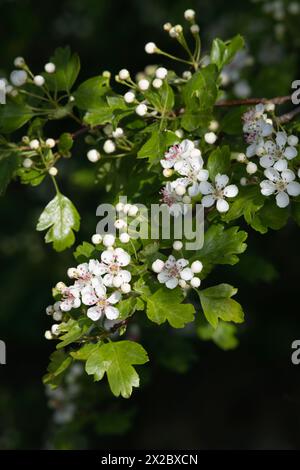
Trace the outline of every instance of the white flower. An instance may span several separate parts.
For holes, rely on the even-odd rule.
[[[109,320],[113,320],[119,317],[119,310],[115,307],[111,306],[118,302],[121,298],[121,293],[117,291],[113,292],[109,297],[107,297],[106,288],[102,283],[98,282],[94,282],[92,286],[86,286],[82,291],[82,302],[86,305],[92,305],[87,311],[87,316],[94,321],[98,320],[102,317],[103,313]]]
[[[280,173],[274,168],[267,168],[264,173],[268,180],[265,180],[260,183],[261,192],[265,197],[276,193],[276,203],[278,207],[283,208],[289,205],[289,196],[298,196],[300,193],[300,184],[294,181],[295,177],[294,172],[288,169],[284,170]]]
[[[45,82],[45,81],[44,77],[40,75],[36,75],[35,77],[34,75],[33,81],[35,85],[39,86],[43,86]]]
[[[15,67],[19,67],[20,68],[24,66],[25,62],[24,58],[19,56],[15,58],[14,61],[14,65]]]
[[[213,132],[212,131],[207,133],[204,136],[204,140],[209,144],[213,144],[215,143],[217,139],[217,135]]]
[[[110,139],[107,139],[104,143],[103,148],[104,152],[108,154],[112,153],[116,150],[116,146],[114,142]]]
[[[297,137],[292,135],[288,137],[285,132],[277,132],[275,142],[271,141],[272,140],[262,141],[257,147],[256,152],[260,157],[260,165],[264,168],[268,168],[272,166],[277,170],[280,171],[287,169],[287,161],[284,159],[291,160],[297,156],[297,150],[294,145],[297,145],[298,141]]]
[[[103,244],[104,246],[109,247],[113,246],[115,242],[115,236],[111,234],[105,234],[103,238]]]
[[[272,120],[267,118],[267,116],[264,112],[266,107],[262,104],[258,104],[255,108],[253,108],[247,112],[243,115],[243,119],[244,123],[243,128],[245,135],[246,142],[250,144],[247,149],[246,153],[247,157],[251,157],[255,155],[257,147],[263,138],[271,135],[273,131],[273,127]]]
[[[176,187],[180,184],[186,185],[186,179],[180,178],[172,182],[168,182],[164,188],[160,192],[162,196],[160,200],[163,204],[166,204],[171,215],[175,217],[186,212],[185,206],[182,200],[182,196],[178,195],[176,191]]]
[[[165,284],[168,289],[174,289],[178,284],[180,279],[183,279],[185,281],[191,280],[193,277],[193,273],[191,269],[187,267],[189,263],[188,264],[188,260],[182,258],[177,261],[174,256],[170,255],[168,259],[164,264],[162,271],[157,276],[159,282]]]
[[[97,234],[94,234],[91,238],[92,243],[96,245],[101,243],[102,239],[102,238],[101,234],[95,233]]]
[[[47,138],[45,143],[48,148],[54,148],[56,144],[55,140],[52,138]]]
[[[121,233],[119,238],[120,238],[121,243],[124,243],[125,244],[129,242],[130,241],[130,237],[128,233]]]
[[[188,21],[190,21],[194,20],[195,16],[195,11],[192,9],[189,9],[185,10],[184,14],[184,18]]]
[[[40,143],[38,139],[34,139],[29,142],[29,147],[34,150],[38,149],[40,147]]]
[[[129,294],[127,293],[131,292],[131,285],[129,283],[125,283],[121,285],[121,291],[126,294]]]
[[[197,273],[196,274],[201,272],[203,268],[203,265],[201,261],[198,260],[194,261],[191,265],[191,269],[193,273]]]
[[[198,288],[200,286],[201,282],[200,278],[196,277],[193,277],[190,282],[190,285],[195,288]]]
[[[153,42],[148,42],[145,46],[145,50],[147,54],[152,54],[156,52],[157,51],[157,47],[155,43]]]
[[[70,286],[62,290],[62,299],[60,303],[60,309],[63,311],[69,311],[73,308],[77,308],[81,305],[80,296],[80,290],[78,286]]]
[[[168,70],[164,67],[158,67],[155,73],[155,74],[157,78],[162,80],[165,79],[168,73]]]
[[[90,149],[87,153],[87,157],[90,162],[95,163],[98,161],[99,161],[100,157],[101,157],[99,152],[95,149]]]
[[[200,182],[199,189],[203,195],[201,202],[204,207],[211,207],[216,201],[216,207],[219,212],[223,213],[229,211],[229,205],[225,198],[230,197],[236,197],[238,193],[238,187],[235,185],[228,185],[229,177],[226,175],[217,174],[215,178],[215,187],[210,183],[206,181]]]
[[[121,127],[117,127],[112,133],[112,136],[115,138],[119,138],[123,136],[124,132],[122,128]]]
[[[50,62],[45,64],[44,69],[47,73],[54,73],[56,69],[56,67],[54,63]]]
[[[125,283],[129,283],[131,279],[131,275],[129,271],[122,269],[122,268],[130,264],[131,257],[127,252],[121,248],[117,248],[113,250],[105,250],[101,255],[101,263],[99,263],[99,268],[98,270],[99,274],[104,275],[103,280],[104,285],[108,287],[119,287]]]
[[[161,79],[157,78],[155,78],[152,83],[152,86],[157,89],[161,88],[162,84],[163,86],[163,81]]]
[[[200,28],[198,24],[193,24],[192,26],[191,24],[190,30],[192,34],[198,34],[200,30]]]
[[[124,98],[125,102],[129,104],[133,102],[135,99],[135,94],[133,92],[129,91],[124,94]]]
[[[148,89],[150,85],[150,84],[149,80],[145,79],[140,79],[138,83],[138,88],[139,86],[140,90],[144,91],[148,90]]]
[[[199,181],[206,181],[209,176],[208,170],[203,169],[203,161],[200,150],[196,149],[193,149],[189,157],[178,161],[174,165],[174,169],[182,176],[184,176],[185,186],[188,186],[188,190],[189,196],[193,197],[199,194]]]
[[[29,168],[33,165],[33,161],[29,158],[25,158],[23,162],[23,167],[25,168]]]
[[[190,156],[191,152],[194,148],[194,144],[191,140],[187,139],[185,139],[179,144],[178,144],[171,146],[165,154],[164,159],[160,160],[160,162],[163,168],[173,168],[176,162],[178,162]]]
[[[120,79],[123,80],[127,80],[130,76],[129,71],[126,69],[122,69],[118,72],[120,73],[118,74]]]
[[[56,176],[58,173],[58,169],[56,167],[52,166],[48,171],[48,173],[52,176]]]
[[[246,167],[246,170],[248,174],[255,174],[257,171],[257,165],[255,163],[251,162],[249,162]]]
[[[155,273],[159,273],[163,270],[164,266],[165,263],[162,260],[158,259],[156,260],[152,263],[152,269]]]
[[[180,251],[183,247],[183,243],[181,241],[177,240],[178,241],[174,241],[173,245],[173,249],[176,251]]]
[[[10,75],[10,80],[13,85],[19,87],[25,84],[27,80],[27,75],[26,71],[22,70],[14,70],[16,71],[12,71]]]
[[[135,109],[135,111],[139,116],[143,116],[146,115],[148,109],[146,105],[144,103],[140,103],[142,104],[137,105]]]

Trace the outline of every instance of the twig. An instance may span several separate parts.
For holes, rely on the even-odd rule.
[[[280,105],[291,100],[291,96],[289,94],[288,96],[284,96],[271,98],[270,99],[264,98],[252,98],[242,99],[226,100],[222,100],[218,102],[215,103],[215,106],[222,107],[228,107],[244,105],[252,105],[262,103],[264,104],[271,103]]]
[[[296,115],[300,114],[300,106],[295,108],[289,112],[286,113],[278,117],[277,121],[279,122],[277,123],[283,124],[288,122],[292,120]]]

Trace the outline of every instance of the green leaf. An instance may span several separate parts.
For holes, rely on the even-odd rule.
[[[183,328],[188,323],[193,321],[195,310],[193,305],[189,304],[182,304],[184,297],[180,288],[178,288],[171,290],[165,287],[162,287],[152,295],[143,297],[147,304],[147,308],[146,312],[149,319],[157,324],[161,324],[168,321],[171,326],[175,328]]]
[[[238,35],[229,40],[225,42],[218,38],[214,39],[212,46],[210,57],[211,59],[211,63],[216,64],[219,70],[220,70],[233,59],[237,52],[244,47],[244,40],[242,36]]]
[[[92,257],[92,255],[96,250],[95,251],[95,246],[85,241],[80,245],[78,245],[74,253],[73,254],[76,260],[80,263],[85,262],[87,258],[88,259]]]
[[[56,68],[55,72],[51,74],[44,74],[48,86],[51,91],[70,91],[72,87],[76,80],[80,70],[80,62],[79,58],[77,54],[71,54],[71,51],[69,47],[55,49],[54,56],[49,60],[55,64]]]
[[[72,358],[62,350],[53,352],[50,357],[50,363],[48,367],[48,372],[43,378],[43,383],[51,386],[51,388],[56,388],[61,382],[63,378],[64,374],[72,362]]]
[[[149,163],[156,163],[159,159],[163,158],[164,153],[168,147],[172,145],[177,142],[178,142],[178,138],[175,133],[169,131],[159,132],[157,128],[157,131],[153,131],[152,135],[139,150],[137,156],[139,158],[148,158]]]
[[[33,114],[30,108],[26,105],[22,103],[18,103],[9,101],[5,104],[0,106],[0,132],[5,133],[10,133],[20,128],[32,118]]]
[[[58,338],[61,342],[57,344],[57,349],[60,349],[78,340],[88,329],[92,323],[90,319],[86,317],[82,317],[78,321],[71,318],[67,323],[62,323],[59,328],[59,331],[65,331],[66,333]]]
[[[237,289],[228,284],[220,284],[203,290],[197,291],[199,295],[204,314],[208,322],[215,328],[217,328],[219,320],[220,319],[226,322],[242,323],[244,320],[244,314],[241,305],[230,297],[234,296],[237,292]]]
[[[201,260],[203,264],[203,270],[200,275],[202,278],[207,276],[207,275],[213,268],[217,264],[224,264],[235,265],[239,260],[238,255],[244,252],[247,246],[244,242],[247,237],[247,233],[244,231],[240,231],[238,227],[235,226],[227,229],[221,224],[211,225],[205,233],[204,240],[204,244],[201,250],[194,254],[190,260],[190,262],[197,259]]]
[[[53,242],[53,246],[56,251],[61,251],[71,246],[75,240],[73,230],[78,231],[80,224],[80,216],[72,202],[66,197],[59,193],[48,204],[40,216],[36,229],[39,231],[49,229],[45,237],[46,243]]]
[[[94,352],[100,347],[101,343],[94,344],[92,343],[86,343],[79,349],[75,351],[71,351],[70,354],[75,360],[86,361],[90,355]]]
[[[228,111],[223,118],[220,123],[220,130],[230,135],[237,135],[241,136],[243,132],[243,125],[242,116],[245,112],[247,108],[244,106],[240,106]]]
[[[208,127],[209,124],[212,119],[212,113],[207,110],[203,111],[205,112],[190,111],[186,111],[182,116],[181,121],[181,126],[186,130],[190,132],[194,131],[200,127]]]
[[[69,152],[73,145],[73,139],[71,134],[66,132],[62,134],[61,134],[59,138],[58,145],[58,149],[61,155],[64,156],[69,156],[70,154],[70,152]]]
[[[228,212],[222,216],[222,220],[229,222],[238,218],[244,216],[247,223],[253,227],[253,221],[257,212],[262,208],[266,200],[260,191],[258,185],[251,186],[241,187],[238,195],[233,201],[230,205],[230,208]]]
[[[136,299],[132,297],[129,298],[124,300],[121,300],[118,304],[118,309],[120,313],[118,319],[123,320],[127,318],[132,315],[135,311]]]
[[[216,175],[219,173],[222,174],[228,174],[230,167],[230,150],[228,146],[221,147],[217,147],[209,156],[207,164],[207,168],[211,179],[214,180]]]
[[[235,335],[236,335],[237,329],[235,325],[221,321],[220,320],[216,329],[214,329],[210,324],[206,323],[198,326],[197,331],[198,336],[203,340],[207,341],[211,340],[219,347],[224,350],[230,350],[234,349],[238,346],[239,342]]]
[[[256,230],[263,234],[267,232],[269,228],[274,230],[278,230],[284,227],[288,220],[290,213],[289,207],[283,208],[279,208],[276,203],[275,199],[265,198],[265,202],[263,206],[255,215],[250,225]]]
[[[94,126],[106,124],[111,122],[114,116],[112,109],[108,106],[102,106],[104,107],[100,107],[96,110],[87,112],[84,117],[84,122],[89,125]]]
[[[162,86],[157,91],[151,90],[145,91],[145,96],[152,106],[156,108],[161,114],[163,114],[168,111],[171,111],[174,105],[174,94],[172,89],[165,79]]]
[[[80,109],[92,111],[98,110],[103,106],[107,106],[103,97],[108,92],[110,88],[108,79],[102,76],[97,76],[87,80],[81,84],[78,88],[73,94],[75,98],[75,102],[76,106]]]
[[[15,153],[8,151],[1,151],[0,154],[0,197],[4,194],[8,185],[15,173],[19,165],[19,155]]]
[[[183,96],[188,113],[193,111],[197,113],[205,111],[206,112],[210,112],[217,98],[217,94],[218,90],[216,82],[217,78],[217,67],[213,63],[195,73],[183,88]]]
[[[117,342],[110,342],[103,345],[88,357],[86,364],[86,372],[90,375],[94,375],[95,380],[101,380],[106,372],[112,393],[117,397],[121,395],[125,398],[129,398],[132,392],[133,387],[139,387],[139,377],[133,365],[148,363],[148,357],[146,352],[140,344],[128,340]]]

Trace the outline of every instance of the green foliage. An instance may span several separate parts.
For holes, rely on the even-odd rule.
[[[214,180],[217,174],[228,174],[230,167],[230,150],[228,146],[218,147],[214,150],[213,150],[209,156],[207,164],[207,168],[211,179]]]
[[[200,339],[204,341],[212,341],[220,348],[226,351],[234,349],[238,346],[239,342],[236,337],[237,329],[235,325],[226,322],[220,321],[215,329],[211,324],[205,323],[202,324],[197,327],[197,333]]]
[[[146,312],[149,319],[157,324],[161,324],[168,321],[171,326],[175,328],[183,328],[186,323],[193,322],[195,310],[191,304],[183,304],[182,302],[184,298],[181,290],[177,288],[171,291],[163,286],[153,294],[144,298],[147,304],[147,308]]]
[[[232,60],[238,51],[244,47],[244,40],[242,36],[238,35],[231,39],[225,42],[218,38],[214,39],[212,45],[210,57],[212,63],[217,65],[218,69],[220,70]]]
[[[50,60],[54,63],[56,68],[55,73],[51,74],[45,74],[46,81],[48,86],[51,91],[65,91],[70,92],[70,91],[78,76],[80,69],[80,62],[79,58],[77,54],[72,54],[69,46],[64,48],[57,48],[53,56]]]
[[[132,392],[133,387],[139,387],[139,377],[133,365],[140,365],[148,362],[148,357],[146,352],[142,346],[131,341],[123,341],[119,342],[111,342],[101,345],[90,355],[86,363],[86,370],[89,375],[93,375],[96,381],[101,380],[106,372],[111,391],[117,397],[120,395],[125,398],[129,398]]]
[[[43,382],[48,385],[52,388],[56,388],[61,382],[67,370],[72,362],[72,358],[66,353],[62,349],[51,354],[50,359],[50,363],[48,367],[48,372],[43,378]]]
[[[59,192],[48,204],[40,216],[37,226],[37,231],[43,231],[49,229],[45,236],[45,241],[48,243],[52,242],[53,246],[56,251],[61,251],[71,246],[75,240],[73,230],[79,231],[80,217],[75,207],[69,199],[61,194]]]
[[[5,134],[10,133],[20,128],[30,120],[34,116],[29,106],[23,102],[9,101],[4,105],[0,105],[0,132]]]
[[[0,195],[3,195],[5,193],[6,189],[17,169],[19,165],[19,156],[17,153],[8,151],[2,151],[0,154]]]
[[[237,292],[237,289],[227,284],[219,284],[219,285],[198,291],[203,311],[206,318],[213,328],[217,328],[220,319],[226,322],[242,323],[244,319],[244,314],[241,305],[230,297],[234,296]]]

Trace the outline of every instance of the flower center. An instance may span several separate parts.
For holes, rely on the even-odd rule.
[[[277,182],[276,185],[277,190],[280,191],[280,192],[285,190],[286,188],[286,182],[282,180],[281,180]]]

